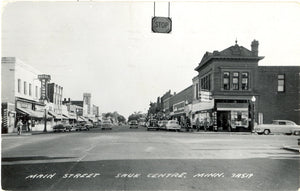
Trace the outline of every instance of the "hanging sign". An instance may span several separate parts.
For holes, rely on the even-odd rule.
[[[171,18],[167,17],[153,17],[152,20],[152,31],[155,33],[170,33],[172,30],[172,22]]]
[[[50,75],[42,74],[43,75],[38,75],[38,78],[41,82],[41,96],[40,100],[48,100],[47,91],[47,85],[48,81],[52,80],[51,79],[51,76]]]

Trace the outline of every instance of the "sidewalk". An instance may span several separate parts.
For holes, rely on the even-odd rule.
[[[54,133],[51,131],[46,132],[40,131],[32,131],[30,132],[22,132],[21,135],[17,135],[19,134],[16,132],[11,133],[1,134],[2,137],[17,136],[27,136],[32,135],[43,134]]]

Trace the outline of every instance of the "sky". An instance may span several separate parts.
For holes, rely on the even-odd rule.
[[[172,20],[172,30],[170,34],[152,33],[151,28],[151,19],[154,15],[154,3],[149,1],[77,1],[58,1],[54,2],[40,1],[25,1],[7,2],[2,6],[1,31],[1,56],[14,56],[44,73],[50,74],[53,82],[60,84],[64,88],[63,97],[81,101],[84,92],[92,93],[92,103],[99,106],[100,112],[118,112],[126,117],[136,111],[146,112],[149,107],[150,101],[155,102],[158,96],[162,96],[166,91],[179,92],[192,84],[192,78],[197,75],[195,69],[206,51],[223,50],[235,44],[236,39],[238,44],[251,50],[251,42],[255,39],[259,41],[259,56],[265,56],[259,65],[300,65],[300,3],[277,1],[252,2],[242,1],[231,2],[221,1],[210,2],[206,1],[171,1],[170,6],[170,16]],[[155,16],[168,17],[168,2],[158,1],[155,5]]]

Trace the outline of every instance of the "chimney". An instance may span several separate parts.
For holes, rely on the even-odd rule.
[[[68,98],[68,102],[70,102],[70,98]]]
[[[258,56],[258,48],[259,42],[258,41],[254,39],[251,44],[251,51],[253,56]]]

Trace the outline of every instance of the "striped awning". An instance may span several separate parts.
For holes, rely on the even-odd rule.
[[[27,115],[33,118],[44,118],[45,114],[43,111],[36,111],[26,108],[21,108],[17,107],[17,112],[23,114],[23,115]],[[51,117],[47,115],[47,118],[51,118]]]

